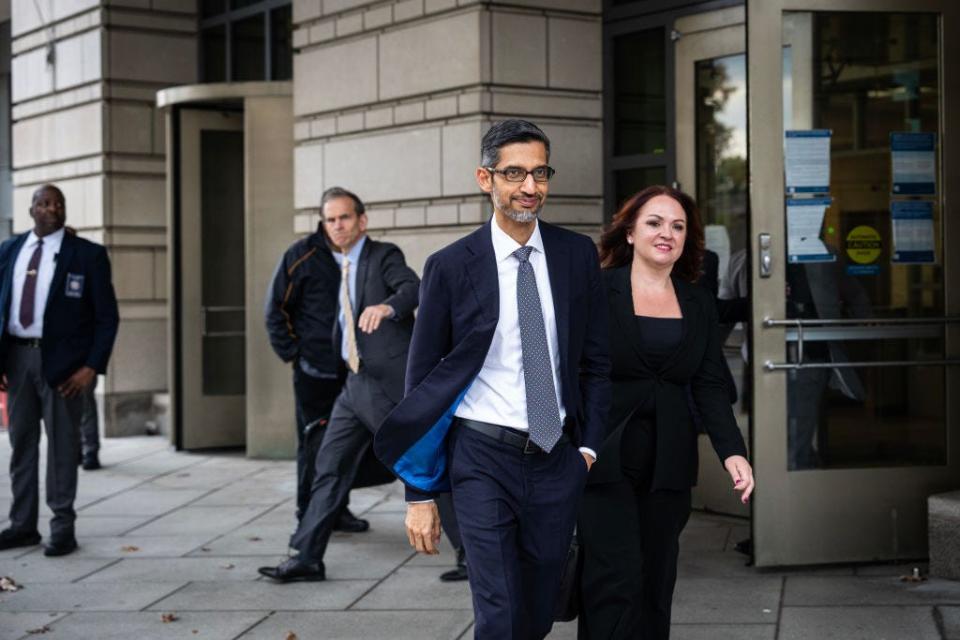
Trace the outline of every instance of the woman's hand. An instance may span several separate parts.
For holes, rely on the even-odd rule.
[[[755,486],[752,468],[748,461],[743,456],[737,455],[728,457],[724,462],[724,465],[734,483],[734,490],[742,492],[741,498],[741,502],[747,504]]]

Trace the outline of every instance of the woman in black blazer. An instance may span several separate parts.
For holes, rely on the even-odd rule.
[[[608,296],[611,345],[613,394],[607,437],[590,474],[579,515],[578,528],[583,550],[582,603],[578,638],[596,640],[630,639],[657,640],[669,638],[672,595],[676,579],[679,536],[690,515],[690,488],[695,485],[698,467],[697,435],[686,393],[688,384],[714,447],[745,503],[755,485],[746,450],[731,408],[723,368],[717,312],[709,291],[694,284],[700,272],[704,243],[703,231],[696,205],[689,196],[663,185],[643,189],[624,204],[602,237],[600,250]]]

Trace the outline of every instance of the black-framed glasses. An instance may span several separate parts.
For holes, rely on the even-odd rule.
[[[539,183],[546,183],[555,175],[556,171],[551,167],[547,165],[542,165],[529,171],[520,167],[510,166],[500,169],[489,167],[484,167],[488,171],[503,176],[508,182],[521,183],[525,181],[528,175],[532,175],[535,181]]]

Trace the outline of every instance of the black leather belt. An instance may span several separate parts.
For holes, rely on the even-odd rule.
[[[514,429],[490,423],[457,417],[455,421],[464,427],[519,449],[525,454],[532,454],[544,452],[542,448],[530,440],[528,435],[524,432]],[[569,436],[563,432],[557,444],[569,442]]]
[[[25,338],[8,334],[8,338],[15,344],[20,346],[24,346],[32,348],[41,348],[41,339],[37,338]]]

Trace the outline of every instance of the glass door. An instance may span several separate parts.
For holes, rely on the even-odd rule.
[[[948,293],[960,280],[958,257],[945,239],[960,237],[948,191],[958,187],[944,180],[946,167],[960,164],[959,142],[946,134],[960,125],[956,101],[960,68],[945,62],[960,60],[959,39],[941,36],[960,33],[960,6],[948,1],[747,0],[748,121],[751,225],[748,245],[756,266],[751,273],[752,295],[753,450],[759,487],[753,510],[754,556],[758,566],[926,557],[926,497],[954,487],[960,471],[958,300]]]

